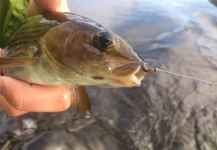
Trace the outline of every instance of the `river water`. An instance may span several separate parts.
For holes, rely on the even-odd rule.
[[[18,130],[15,118],[7,117],[4,112],[0,112],[0,149],[46,150],[137,150],[217,150],[217,86],[210,84],[168,74],[161,72],[151,74],[145,78],[140,88],[103,89],[96,87],[86,87],[92,102],[92,117],[88,119],[82,117],[72,108],[64,112],[58,113],[31,113],[24,116],[25,131],[21,134]],[[206,0],[176,0],[175,2],[171,0],[113,0],[109,1],[105,0],[69,0],[70,11],[91,18],[124,38],[151,66],[199,78],[217,82],[217,8]]]

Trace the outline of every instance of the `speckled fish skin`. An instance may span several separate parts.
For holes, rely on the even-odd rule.
[[[155,70],[149,66],[142,59],[122,38],[95,22],[87,18],[71,13],[56,13],[52,12],[42,16],[36,16],[28,19],[13,35],[8,43],[4,53],[4,58],[0,58],[0,66],[3,66],[4,75],[8,76],[31,83],[46,85],[69,85],[71,93],[73,94],[75,106],[79,112],[87,117],[90,117],[90,104],[88,96],[84,89],[81,85],[92,85],[115,88],[120,87],[125,87],[140,86],[142,79],[150,72]]]

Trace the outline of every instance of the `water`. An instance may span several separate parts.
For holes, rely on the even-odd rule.
[[[71,150],[75,149],[84,150],[88,149],[110,150],[158,150],[160,149],[171,150],[177,149],[182,150],[217,149],[217,128],[216,124],[217,120],[217,101],[216,85],[213,85],[158,72],[151,74],[145,78],[140,88],[105,89],[94,87],[87,87],[92,103],[92,113],[91,118],[87,119],[77,113],[73,108],[61,113],[31,113],[24,116],[25,122],[25,130],[21,137],[17,133],[17,126],[16,119],[7,117],[3,112],[0,112],[1,116],[0,121],[0,147],[6,149],[43,149],[41,150],[58,149]],[[159,1],[155,0],[113,0],[109,1],[103,0],[69,0],[69,3],[71,11],[90,18],[98,22],[121,36],[134,47],[148,63],[155,67],[170,71],[213,81],[217,81],[217,56],[216,52],[217,30],[217,8],[205,0],[163,0]]]
[[[173,1],[169,0],[156,1],[144,0],[134,0],[136,1],[128,0],[108,1],[107,0],[97,1],[87,1],[83,0],[79,1],[75,0],[70,0],[69,3],[70,9],[71,11],[81,15],[86,16],[100,23],[106,27],[117,33],[134,46],[136,50],[141,51],[145,51],[151,49],[147,43],[158,42],[157,46],[164,48],[169,46],[175,43],[180,41],[176,40],[171,40],[170,38],[177,34],[178,35],[188,30],[188,32],[196,32],[200,35],[201,33],[203,35],[197,39],[198,46],[201,51],[213,64],[217,65],[216,59],[215,42],[216,38],[215,37],[216,33],[213,31],[216,31],[215,26],[215,19],[217,11],[215,7],[206,0],[190,0],[192,1],[184,0]],[[158,41],[162,41],[160,44]],[[209,42],[207,47],[207,41]],[[156,46],[155,44],[150,46]],[[214,37],[213,39],[212,34]]]

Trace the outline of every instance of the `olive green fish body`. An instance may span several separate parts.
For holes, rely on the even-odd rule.
[[[77,85],[95,85],[105,87],[125,87],[140,86],[141,82],[145,75],[154,71],[124,40],[114,33],[95,22],[87,18],[75,14],[67,13],[49,13],[43,16],[37,16],[30,18],[14,33],[6,47],[4,57],[0,59],[0,66],[3,66],[3,71],[5,75],[31,83],[34,83],[46,85],[55,85],[70,84],[72,93],[76,93],[75,107],[83,114],[88,115],[90,110],[90,103],[84,89],[80,86],[74,86]]]
[[[50,67],[49,61],[46,57],[45,51],[43,47],[43,39],[44,37],[51,29],[60,24],[56,21],[45,20],[43,16],[37,16],[35,17],[29,18],[14,34],[7,45],[8,45],[5,49],[5,57],[8,58],[23,58],[26,64],[19,66],[20,61],[17,62],[18,66],[15,64],[14,66],[8,67],[3,68],[4,74],[10,76],[11,76],[17,79],[23,80],[30,83],[35,83],[39,84],[52,85],[58,84],[58,80]],[[36,60],[32,63],[28,64],[28,59],[27,62],[25,58],[30,58]]]

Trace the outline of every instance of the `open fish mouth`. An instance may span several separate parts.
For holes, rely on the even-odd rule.
[[[112,71],[113,74],[117,76],[117,79],[113,79],[114,84],[116,84],[123,87],[130,87],[135,86],[137,87],[141,85],[141,82],[146,75],[151,72],[155,72],[156,70],[148,65],[147,63],[141,62],[131,62],[133,63],[126,64],[116,68],[113,70]]]

